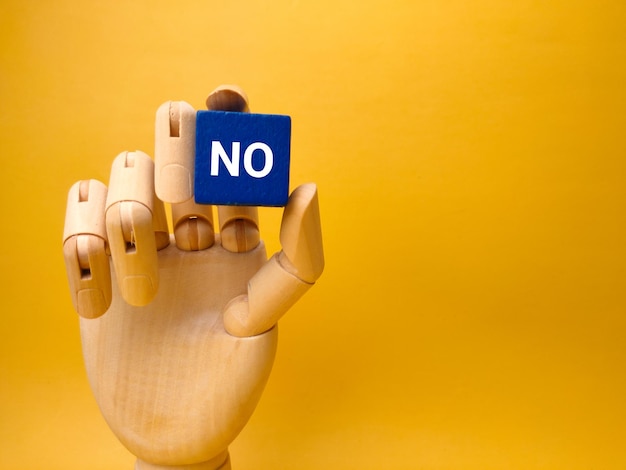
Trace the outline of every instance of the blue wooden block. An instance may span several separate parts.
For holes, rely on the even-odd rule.
[[[291,120],[289,116],[216,111],[197,111],[196,127],[195,198],[197,203],[206,204],[262,206],[283,206],[287,203],[289,186],[289,175]]]

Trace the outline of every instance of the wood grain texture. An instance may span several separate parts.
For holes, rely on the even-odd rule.
[[[246,253],[234,254],[222,248],[218,240],[213,248],[195,252],[185,252],[177,249],[174,243],[159,252],[159,268],[160,286],[153,302],[145,307],[133,307],[124,302],[114,282],[113,303],[106,315],[94,320],[81,320],[81,333],[84,357],[90,383],[99,406],[108,424],[123,444],[142,461],[157,465],[188,465],[208,461],[223,453],[249,419],[259,399],[270,372],[276,348],[277,327],[254,337],[236,338],[225,331],[221,312],[229,300],[246,292],[247,282],[265,261],[266,256],[263,244]]]

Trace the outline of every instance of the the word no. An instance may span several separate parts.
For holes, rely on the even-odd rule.
[[[266,176],[271,172],[274,162],[273,152],[267,144],[260,142],[254,142],[245,149],[243,156],[243,167],[246,173],[254,178],[262,178]],[[230,175],[234,177],[238,177],[240,173],[240,156],[241,142],[232,142],[231,155],[230,157],[220,142],[215,140],[211,142],[210,169],[210,176],[219,176],[220,160]],[[257,170],[253,167],[252,162],[253,155],[256,150],[263,152],[264,156],[264,165],[262,169]]]

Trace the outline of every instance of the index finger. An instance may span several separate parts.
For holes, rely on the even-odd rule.
[[[157,109],[155,127],[155,193],[162,201],[170,203],[183,203],[194,197],[195,157],[196,133],[196,110],[188,103],[184,101],[167,101]],[[207,109],[218,111],[245,112],[249,111],[248,99],[242,89],[235,85],[223,85],[213,90],[206,101]]]

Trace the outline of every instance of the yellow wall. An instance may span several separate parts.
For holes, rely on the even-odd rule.
[[[316,180],[320,190],[328,270],[317,285],[281,323],[281,341],[274,371],[258,410],[231,450],[235,469],[616,469],[626,467],[626,196],[626,4],[623,0],[515,1],[488,0],[364,1],[43,1],[5,0],[0,7],[0,213],[3,219],[0,249],[0,469],[131,469],[133,460],[109,432],[90,394],[82,366],[76,318],[71,307],[60,249],[66,191],[75,180],[94,177],[106,182],[111,159],[124,149],[153,152],[153,114],[162,101],[183,99],[200,109],[208,92],[220,83],[236,82],[247,90],[254,111],[292,115],[293,184]],[[270,248],[275,251],[280,210],[262,210],[262,230]]]

